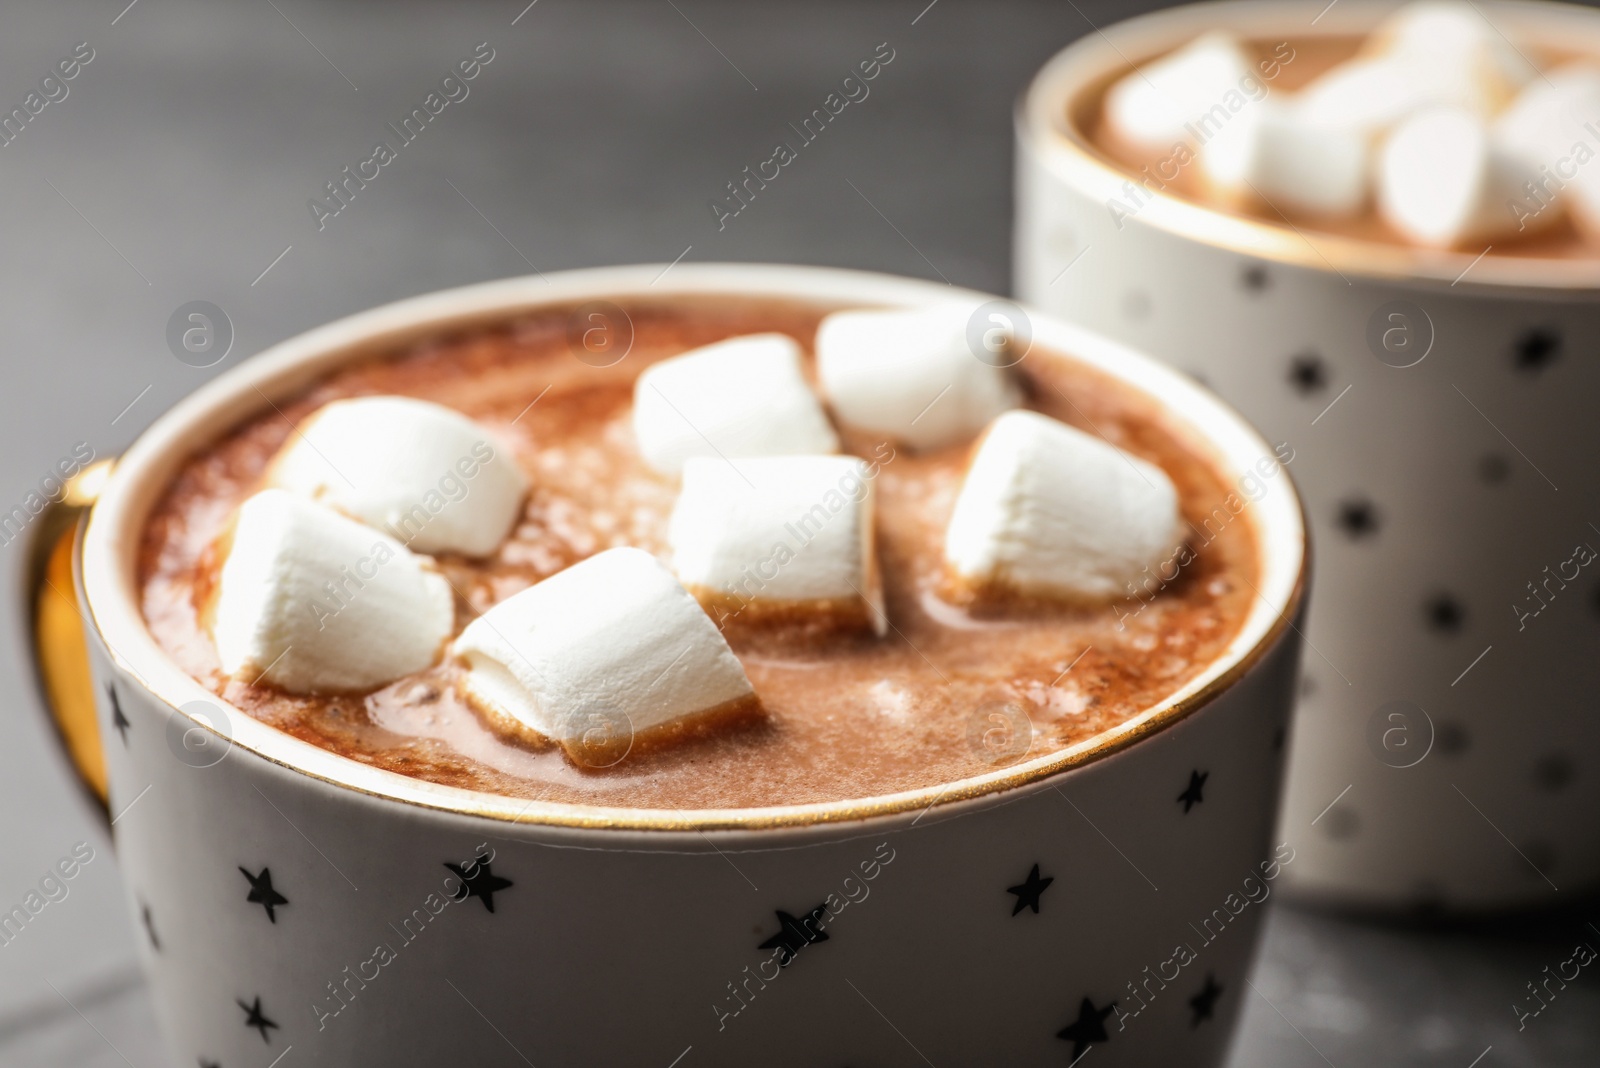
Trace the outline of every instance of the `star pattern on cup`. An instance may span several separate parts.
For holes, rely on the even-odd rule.
[[[1071,1059],[1075,1062],[1094,1043],[1109,1041],[1109,1037],[1103,1022],[1115,1009],[1116,1001],[1111,1001],[1103,1008],[1096,1008],[1091,998],[1086,995],[1081,1001],[1076,1020],[1057,1032],[1057,1038],[1075,1043]]]
[[[241,999],[236,999],[236,1003],[246,1014],[245,1027],[257,1029],[265,1043],[270,1043],[269,1029],[276,1029],[281,1027],[264,1014],[261,1003],[261,997],[257,994],[252,1004],[247,1004]]]
[[[826,905],[822,904],[805,913],[803,918],[798,918],[782,910],[775,910],[780,926],[778,933],[763,941],[758,948],[779,950],[779,967],[787,967],[797,957],[799,950],[808,945],[829,940],[830,936],[822,928],[822,919],[828,912]]]
[[[1191,1028],[1198,1028],[1201,1023],[1213,1018],[1216,1002],[1226,988],[1218,983],[1213,973],[1207,973],[1204,985],[1201,991],[1189,999],[1188,1003],[1192,1009]]]
[[[259,874],[254,875],[243,866],[239,866],[239,870],[249,882],[251,887],[246,900],[251,903],[262,905],[270,922],[276,923],[275,909],[279,906],[288,904],[289,900],[274,888],[269,867],[263,867]]]
[[[490,861],[487,855],[480,854],[475,860],[464,866],[445,861],[444,866],[461,880],[462,887],[453,900],[464,902],[473,897],[480,899],[489,913],[495,913],[494,894],[514,886],[514,882],[492,873]]]
[[[155,928],[151,907],[146,904],[140,903],[141,921],[145,929],[153,951],[159,953],[161,949],[161,944]]]
[[[108,684],[105,689],[112,708],[112,724],[119,734],[125,747],[128,743],[128,734],[131,724],[121,708],[118,694],[114,684]]]
[[[1186,815],[1195,804],[1204,802],[1203,789],[1209,776],[1209,771],[1192,770],[1186,788],[1175,800],[1183,805]]]
[[[1040,913],[1040,897],[1055,879],[1051,877],[1041,877],[1039,863],[1034,863],[1027,877],[1023,883],[1009,887],[1006,892],[1017,897],[1012,912],[1013,917],[1019,914],[1026,908],[1031,908],[1034,914]]]

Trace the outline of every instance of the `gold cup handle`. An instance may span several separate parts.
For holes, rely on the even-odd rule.
[[[63,495],[41,514],[31,540],[27,578],[33,650],[39,685],[61,742],[84,785],[104,808],[108,797],[107,771],[99,731],[96,696],[89,664],[86,623],[77,599],[74,567],[83,523],[110,472],[113,461],[104,459],[89,466],[67,481]]]

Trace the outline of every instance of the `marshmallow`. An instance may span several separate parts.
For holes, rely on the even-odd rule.
[[[1434,103],[1468,103],[1460,100],[1442,99],[1441,87],[1421,78],[1415,66],[1395,57],[1359,57],[1332,67],[1304,88],[1296,97],[1300,118],[1315,127],[1349,130],[1374,140],[1413,112]]]
[[[251,683],[263,681],[297,694],[367,691],[434,664],[455,625],[451,587],[429,558],[413,554],[391,537],[280,489],[268,489],[253,495],[239,507],[217,577],[214,598],[208,609],[211,632],[224,673]]]
[[[617,547],[592,556],[499,603],[465,628],[452,649],[466,664],[462,688],[468,700],[508,731],[554,739],[580,764],[606,767],[625,756],[634,739],[645,732],[706,716],[754,709],[760,705],[741,665],[710,618],[664,566],[646,551]]]
[[[1537,76],[1537,69],[1470,4],[1429,1],[1401,8],[1375,31],[1362,54],[1325,72],[1298,95],[1305,118],[1316,125],[1353,129],[1373,138],[1378,137],[1414,113],[1431,106],[1461,107],[1487,121],[1506,106],[1521,87]]]
[[[454,551],[479,557],[494,552],[518,516],[528,485],[510,450],[473,421],[451,409],[430,402],[399,396],[374,396],[332,402],[312,414],[280,450],[268,470],[266,483],[314,499],[370,526],[383,529],[418,552]]]
[[[1449,0],[1426,0],[1401,7],[1373,32],[1362,54],[1323,73],[1299,94],[1307,119],[1318,125],[1354,128],[1371,137],[1379,136],[1415,112],[1431,106],[1456,106],[1487,120],[1503,108],[1521,88],[1537,76],[1538,71],[1472,4]]]
[[[1600,124],[1600,68],[1587,63],[1573,63],[1552,71],[1545,77],[1529,85],[1496,120],[1493,131],[1509,146],[1526,153],[1536,162],[1548,164],[1557,156],[1570,153],[1576,142],[1593,140],[1585,129],[1585,123]]]
[[[1444,108],[1427,110],[1406,121],[1392,133],[1380,156],[1378,198],[1381,214],[1397,231],[1416,243],[1441,247],[1466,246],[1514,235],[1530,227],[1543,227],[1560,217],[1559,203],[1537,213],[1527,206],[1525,184],[1536,178],[1536,171],[1520,156],[1495,142],[1481,121],[1462,109]]]
[[[1194,135],[1187,126],[1218,104],[1231,92],[1239,94],[1255,75],[1254,66],[1234,36],[1214,31],[1120,79],[1107,93],[1103,113],[1113,135],[1140,151],[1169,151],[1175,144],[1191,142]]]
[[[1370,40],[1371,49],[1430,69],[1431,73],[1474,80],[1486,103],[1501,106],[1515,91],[1538,77],[1538,68],[1503,34],[1493,26],[1475,4],[1458,0],[1424,0],[1403,6],[1377,27]]]
[[[945,558],[959,586],[969,593],[1008,593],[1090,603],[1124,597],[1135,579],[1170,559],[1185,537],[1175,486],[1159,467],[1127,454],[1105,442],[1041,414],[1020,409],[998,417],[981,440],[962,484],[946,531]]]
[[[1550,72],[1546,78],[1532,82],[1494,124],[1491,135],[1509,150],[1519,155],[1539,176],[1535,181],[1541,195],[1527,198],[1531,208],[1559,194],[1577,223],[1591,235],[1600,236],[1600,166],[1593,165],[1600,136],[1590,130],[1600,130],[1600,67],[1577,62]]]
[[[708,345],[649,366],[636,381],[633,421],[637,442],[648,464],[664,474],[677,474],[689,456],[738,457],[837,452],[839,442],[819,402],[802,375],[800,346],[786,334],[770,333],[738,337]]]
[[[1301,118],[1317,127],[1349,130],[1375,140],[1414,113],[1433,106],[1458,106],[1486,120],[1504,106],[1516,89],[1509,82],[1458,63],[1398,54],[1359,57],[1331,68],[1297,95]]]
[[[874,489],[863,460],[842,456],[796,456],[748,459],[735,468],[718,460],[692,458],[684,465],[682,490],[668,526],[674,568],[680,581],[713,613],[725,609],[755,618],[777,611],[792,617],[797,611],[817,618],[840,617],[853,626],[871,625],[880,635],[888,629],[874,547]]]
[[[1422,2],[1401,8],[1374,32],[1362,54],[1323,73],[1298,95],[1305,118],[1316,125],[1353,129],[1375,139],[1418,111],[1433,106],[1455,106],[1488,120],[1501,110],[1520,88],[1536,76],[1538,71],[1468,3]]]
[[[906,310],[856,310],[831,313],[819,325],[815,339],[818,373],[824,394],[841,423],[872,433],[881,434],[916,449],[931,449],[957,443],[973,436],[1002,411],[1020,403],[1021,392],[1008,367],[1023,357],[1006,317],[996,312],[985,322],[973,323],[976,306],[954,302]]]
[[[1295,104],[1272,97],[1259,100],[1217,131],[1201,148],[1200,163],[1207,178],[1222,195],[1238,200],[1258,197],[1274,208],[1329,217],[1345,217],[1359,214],[1366,204],[1371,162],[1371,147],[1368,138],[1351,128],[1313,124]]]

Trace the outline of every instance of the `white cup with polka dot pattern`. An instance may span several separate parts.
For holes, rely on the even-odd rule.
[[[408,300],[307,333],[231,369],[157,421],[119,461],[82,535],[80,581],[110,784],[109,811],[147,976],[176,1064],[352,1067],[459,1063],[702,1066],[869,1064],[1063,1065],[1094,1050],[1094,1065],[1220,1066],[1237,1019],[1260,923],[1299,847],[1271,837],[1296,666],[1306,559],[1301,509],[1290,479],[1274,478],[1248,508],[1260,536],[1260,597],[1223,655],[1169,700],[1079,747],[1040,756],[997,744],[993,771],[942,787],[838,803],[715,811],[660,811],[538,803],[448,787],[383,771],[297,739],[222,703],[161,651],[141,618],[135,571],[140,527],[167,481],[188,453],[341,363],[455,329],[548,306],[719,295],[899,307],[949,298],[948,287],[869,274],[805,268],[677,265],[583,271],[499,282]],[[1063,352],[1144,393],[1208,447],[1225,473],[1249,473],[1271,450],[1239,417],[1180,374],[1081,329],[1038,317],[1031,359]]]
[[[1600,884],[1600,567],[1592,563],[1600,543],[1600,424],[1593,407],[1600,390],[1600,262],[1421,251],[1229,215],[1148,187],[1129,191],[1129,177],[1089,145],[1084,133],[1103,88],[1135,66],[1213,28],[1311,53],[1313,39],[1364,34],[1393,4],[1315,5],[1233,1],[1173,9],[1091,33],[1055,57],[1035,79],[1017,109],[1016,287],[1021,299],[1156,355],[1218,390],[1276,442],[1288,443],[1320,553],[1281,835],[1305,842],[1290,885],[1308,895],[1362,908],[1473,911],[1550,906]],[[1511,39],[1600,54],[1600,13],[1563,4],[1474,5]]]

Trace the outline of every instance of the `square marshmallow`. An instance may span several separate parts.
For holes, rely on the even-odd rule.
[[[811,613],[820,621],[830,614],[853,626],[871,626],[879,635],[887,631],[874,544],[874,489],[865,462],[848,456],[791,456],[728,461],[693,457],[684,465],[682,490],[670,520],[669,538],[678,579],[711,610],[724,608],[756,618],[773,611]]]
[[[654,556],[635,548],[614,548],[592,556],[501,602],[465,628],[452,649],[467,665],[463,691],[472,703],[514,731],[528,731],[561,744],[573,759],[588,766],[606,766],[622,758],[638,736],[660,727],[705,716],[756,708],[760,704],[742,667],[717,628],[695,600]]]
[[[999,592],[1090,603],[1110,601],[1127,594],[1131,583],[1170,558],[1185,537],[1175,486],[1160,468],[1043,414],[1018,409],[1000,416],[982,438],[962,484],[946,532],[945,559],[960,585],[979,593]]]
[[[842,423],[922,450],[956,444],[976,434],[1000,412],[1020,403],[1020,389],[1008,368],[1022,358],[1011,326],[1000,313],[976,319],[979,306],[955,302],[911,309],[842,311],[827,316],[819,326],[815,343],[822,391]]]
[[[1201,149],[1200,162],[1207,181],[1224,196],[1236,203],[1260,202],[1265,206],[1332,218],[1358,215],[1368,203],[1372,146],[1367,134],[1346,126],[1314,123],[1296,104],[1271,97],[1256,101],[1215,134]]]
[[[1477,116],[1460,108],[1434,108],[1415,114],[1395,129],[1384,146],[1379,162],[1378,204],[1385,221],[1413,242],[1429,246],[1467,248],[1551,225],[1561,218],[1566,204],[1558,198],[1545,210],[1534,212],[1527,207],[1535,202],[1524,195],[1539,173],[1525,156],[1503,144]]]
[[[802,372],[800,345],[787,335],[771,333],[731,338],[662,361],[647,368],[636,381],[633,420],[638,446],[649,464],[664,474],[677,474],[691,456],[738,457],[837,452],[839,440]]]
[[[465,415],[439,404],[402,396],[369,396],[331,402],[313,413],[283,445],[267,471],[268,484],[311,498],[372,527],[382,529],[418,552],[454,551],[479,557],[494,552],[518,517],[528,484],[510,449]]]
[[[1518,154],[1543,186],[1545,175],[1553,173],[1562,184],[1557,195],[1564,202],[1572,218],[1590,239],[1600,237],[1600,168],[1589,166],[1583,150],[1595,148],[1588,129],[1600,125],[1600,66],[1585,61],[1566,65],[1529,84],[1509,108],[1494,120],[1492,136],[1508,151]],[[1547,214],[1535,198],[1523,197],[1523,210]]]
[[[292,693],[360,692],[372,689],[434,664],[448,641],[454,622],[454,598],[448,583],[429,558],[413,554],[392,537],[280,489],[266,489],[247,499],[238,509],[209,610],[211,631],[224,673],[251,682],[264,681]]]
[[[1106,94],[1104,112],[1112,136],[1141,151],[1168,152],[1178,143],[1190,143],[1194,138],[1192,125],[1214,107],[1239,94],[1255,75],[1254,65],[1236,37],[1220,32],[1211,32],[1121,78]]]

